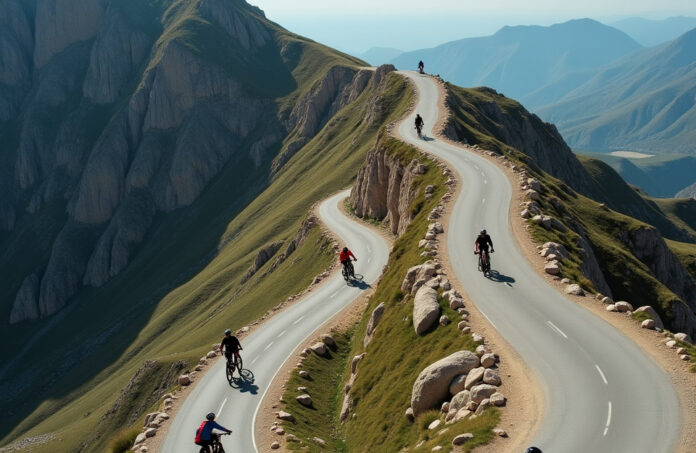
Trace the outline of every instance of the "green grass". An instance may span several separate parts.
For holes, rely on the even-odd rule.
[[[417,243],[424,236],[428,224],[427,215],[445,192],[445,179],[437,166],[412,148],[390,138],[385,138],[389,152],[407,162],[415,158],[428,165],[428,171],[414,182],[417,197],[412,204],[413,211],[417,214],[403,235],[397,239],[390,255],[387,269],[369,304],[352,341],[351,357],[364,351],[362,340],[370,314],[379,303],[385,302],[385,313],[367,349],[367,354],[358,367],[358,375],[352,390],[354,417],[350,417],[343,429],[348,450],[363,452],[367,451],[396,452],[405,447],[413,447],[421,439],[428,438],[428,445],[449,445],[455,435],[477,429],[476,443],[484,443],[492,437],[492,429],[498,421],[498,411],[492,410],[473,421],[463,421],[451,426],[450,430],[437,439],[430,439],[433,433],[424,432],[421,421],[409,422],[403,414],[410,403],[412,385],[418,374],[428,365],[452,353],[463,349],[474,350],[476,346],[469,335],[464,336],[457,330],[456,321],[445,327],[440,326],[423,336],[416,335],[412,326],[412,300],[399,289],[408,268],[425,261],[419,254]],[[441,300],[442,312],[455,321],[460,317]],[[435,186],[434,198],[429,201],[425,200],[424,187],[431,184]]]
[[[73,451],[89,436],[93,440],[86,451],[105,451],[110,435],[136,421],[134,417],[152,408],[145,395],[129,398],[102,420],[119,395],[146,360],[154,360],[162,364],[151,376],[152,382],[166,381],[168,367],[177,362],[195,363],[219,337],[226,327],[237,328],[250,323],[291,295],[299,292],[334,259],[331,248],[316,229],[304,245],[272,273],[263,278],[264,268],[242,286],[239,281],[261,247],[273,240],[288,241],[294,236],[308,210],[313,203],[350,184],[367,152],[374,144],[380,126],[399,117],[410,103],[410,92],[401,76],[389,75],[389,90],[379,96],[379,101],[393,107],[369,125],[363,120],[368,102],[375,91],[369,90],[342,111],[310,142],[295,155],[272,180],[267,181],[268,187],[240,198],[229,197],[233,187],[246,183],[247,176],[239,173],[240,162],[231,162],[191,207],[159,215],[138,254],[127,270],[101,288],[85,290],[71,305],[69,317],[49,328],[55,348],[32,347],[16,371],[34,379],[31,388],[40,390],[29,394],[23,388],[23,403],[12,422],[6,419],[4,443],[26,436],[54,432],[62,441],[37,447],[36,452]],[[14,350],[24,342],[17,326],[5,333],[13,342],[7,349]],[[68,371],[61,368],[67,360],[75,360]],[[156,389],[160,396],[171,383]],[[248,181],[254,188],[260,181]]]
[[[136,427],[129,429],[125,430],[118,433],[113,437],[109,443],[109,453],[125,453],[129,451],[132,447],[136,437],[142,430]]]
[[[342,384],[350,350],[350,342],[353,330],[344,332],[331,332],[336,342],[336,346],[328,348],[328,354],[322,357],[312,353],[303,362],[302,370],[309,372],[311,380],[304,379],[298,375],[300,369],[293,370],[284,393],[280,409],[290,413],[296,418],[294,422],[281,422],[287,433],[291,433],[298,437],[298,442],[287,442],[288,449],[294,451],[299,450],[313,452],[326,451],[311,441],[313,437],[318,437],[326,441],[330,451],[342,452],[347,451],[341,434],[336,428],[343,399]],[[295,397],[307,392],[312,398],[312,407],[308,408],[298,403]],[[302,392],[297,389],[302,386],[307,388],[306,392]]]

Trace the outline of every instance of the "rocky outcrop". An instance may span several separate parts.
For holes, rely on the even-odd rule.
[[[258,253],[253,263],[246,273],[242,278],[241,283],[246,282],[250,278],[266,263],[272,258],[283,245],[283,241],[277,241],[263,247]]]
[[[612,292],[607,282],[590,244],[583,236],[580,236],[578,244],[582,251],[582,261],[580,269],[584,276],[591,281],[596,290],[605,295],[612,298]]]
[[[655,277],[684,301],[692,310],[696,310],[696,285],[681,263],[668,247],[660,234],[656,229],[648,227],[642,227],[627,231],[623,231],[621,241],[626,244],[635,256],[649,268]]]
[[[387,142],[391,138],[381,138],[368,154],[365,164],[360,169],[355,183],[351,191],[350,200],[357,216],[381,220],[388,224],[393,233],[399,235],[403,233],[411,221],[414,215],[411,211],[411,205],[417,194],[413,185],[414,179],[428,171],[426,167],[415,159],[405,164],[399,156],[393,155],[390,151]]]
[[[422,286],[415,294],[413,306],[413,326],[416,334],[420,335],[428,331],[434,325],[438,322],[440,308],[438,302],[438,294],[436,290],[427,286]]]
[[[10,316],[10,323],[13,324],[26,320],[33,320],[38,319],[39,315],[38,302],[40,278],[40,274],[36,272],[29,275],[24,281],[16,296]]]
[[[367,325],[366,331],[363,342],[363,347],[367,347],[367,346],[371,341],[373,337],[375,331],[384,313],[385,307],[384,301],[373,310]]]

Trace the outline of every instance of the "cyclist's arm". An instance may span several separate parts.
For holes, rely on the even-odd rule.
[[[213,421],[213,427],[214,429],[218,429],[225,432],[229,433],[233,432],[232,431],[224,427]]]
[[[352,252],[352,251],[347,252],[349,253],[349,256],[352,256],[356,261],[357,259],[353,253]]]

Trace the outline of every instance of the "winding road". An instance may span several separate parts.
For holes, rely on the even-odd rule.
[[[512,190],[506,176],[494,165],[476,154],[443,141],[419,139],[412,126],[416,111],[424,118],[426,137],[437,120],[439,92],[432,78],[411,72],[400,72],[413,81],[419,93],[418,103],[413,113],[398,128],[404,140],[448,162],[459,174],[462,187],[447,228],[449,255],[455,274],[472,300],[491,323],[519,353],[544,386],[546,405],[540,430],[533,441],[546,453],[667,453],[673,451],[680,428],[679,402],[668,376],[630,340],[613,327],[560,294],[532,269],[514,239],[508,220]],[[257,451],[253,436],[256,413],[263,396],[273,378],[294,349],[328,319],[360,295],[361,289],[347,287],[339,274],[335,274],[307,297],[271,319],[244,340],[245,367],[254,373],[254,384],[232,389],[224,378],[224,364],[221,360],[210,370],[185,401],[169,429],[162,448],[162,452],[197,452],[192,443],[193,432],[208,411],[216,412],[220,423],[234,430],[232,438],[224,438],[234,451],[247,452]],[[385,241],[371,230],[348,219],[338,210],[338,205],[348,194],[344,192],[325,201],[320,207],[320,215],[327,226],[349,244],[359,258],[356,268],[368,283],[377,279],[389,255]],[[477,270],[472,243],[481,227],[487,228],[495,243],[492,265],[496,278],[484,278]]]
[[[674,450],[680,427],[680,410],[678,398],[667,374],[630,340],[612,326],[560,294],[532,269],[520,250],[508,222],[512,190],[506,175],[494,165],[478,155],[451,144],[433,139],[419,140],[413,126],[417,112],[425,121],[424,134],[429,137],[438,117],[438,89],[433,79],[413,72],[400,72],[414,82],[420,98],[413,112],[398,128],[401,138],[415,146],[444,160],[459,173],[462,187],[447,228],[449,257],[455,274],[471,299],[490,322],[518,352],[545,388],[546,406],[541,427],[533,442],[546,453],[667,453]],[[496,251],[491,260],[495,278],[484,278],[477,270],[477,261],[473,253],[473,241],[481,228],[486,228],[494,241]]]
[[[254,424],[259,406],[268,387],[279,370],[299,344],[312,335],[314,331],[361,294],[367,286],[348,286],[339,272],[334,274],[300,301],[274,316],[244,339],[242,355],[245,369],[249,369],[254,375],[254,381],[237,388],[231,388],[226,379],[224,360],[219,360],[206,374],[187,398],[169,428],[161,451],[168,453],[195,453],[200,449],[193,444],[194,431],[208,412],[216,412],[218,423],[233,430],[232,436],[222,438],[228,451],[247,452],[258,451],[254,439]],[[363,274],[363,282],[368,284],[375,281],[381,274],[383,266],[387,263],[389,251],[386,241],[373,230],[346,217],[338,208],[350,192],[344,191],[324,201],[319,208],[319,214],[324,224],[348,244],[359,260],[355,263],[356,274]]]

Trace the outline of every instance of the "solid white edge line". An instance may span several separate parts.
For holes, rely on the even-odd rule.
[[[547,321],[547,324],[555,331],[560,335],[566,339],[569,337],[560,329],[556,326],[551,321]]]
[[[227,398],[225,398],[222,403],[217,413],[219,415],[221,414],[222,410],[224,407],[227,401]]]
[[[605,385],[608,385],[608,382],[603,372],[599,366],[600,365],[595,364],[595,366],[603,381]]]
[[[610,400],[608,403],[608,414],[606,423],[605,428],[603,434],[603,438],[608,432],[608,430],[610,426],[612,414],[612,403]]]
[[[498,330],[496,326],[492,321],[484,312],[479,310],[492,326],[494,329]]]

